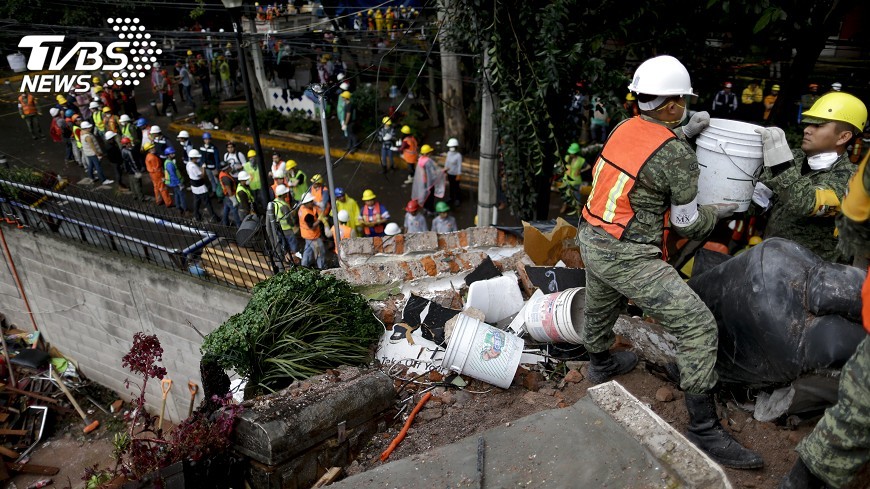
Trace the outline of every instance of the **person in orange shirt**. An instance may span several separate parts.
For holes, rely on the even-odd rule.
[[[763,117],[764,121],[768,121],[771,111],[777,100],[780,87],[778,84],[774,84],[771,88],[771,92],[764,98],[764,115]]]
[[[161,203],[167,207],[171,207],[173,202],[168,190],[164,182],[164,171],[162,162],[157,153],[157,147],[150,142],[145,148],[148,152],[145,161],[146,168],[151,179],[154,190],[156,204],[161,206]]]

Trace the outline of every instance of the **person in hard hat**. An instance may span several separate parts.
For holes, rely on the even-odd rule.
[[[51,119],[49,126],[49,136],[51,137],[52,141],[58,143],[63,141],[63,129],[65,125],[64,117],[60,110],[56,107],[50,107],[49,112]]]
[[[758,80],[751,80],[747,86],[741,93],[741,105],[742,119],[748,122],[755,122],[759,120],[763,113],[763,92]]]
[[[412,199],[407,202],[405,209],[404,225],[403,227],[404,233],[413,233],[428,232],[428,227],[427,222],[417,201]]]
[[[564,159],[565,163],[565,172],[562,179],[562,184],[561,188],[563,203],[560,213],[565,213],[567,210],[572,215],[579,210],[583,202],[583,197],[581,193],[581,188],[585,185],[582,174],[591,169],[591,166],[587,164],[586,160],[580,153],[580,145],[575,142],[568,146],[567,154]]]
[[[130,138],[125,136],[120,139],[121,147],[121,154],[124,171],[128,176],[129,187],[132,191],[134,198],[138,201],[144,201],[145,199],[142,187],[142,174],[145,170],[139,159],[133,142]]]
[[[167,147],[164,151],[166,157],[164,161],[164,185],[172,192],[174,201],[179,212],[183,214],[188,211],[185,200],[183,179],[182,172],[180,171],[176,162],[176,153],[175,149],[171,147]]]
[[[297,236],[299,229],[298,213],[294,212],[290,189],[285,184],[280,184],[275,188],[274,209],[274,217],[282,233],[285,249],[289,255],[293,255],[300,251]]]
[[[326,251],[322,239],[322,233],[321,226],[324,216],[314,202],[314,198],[310,193],[306,193],[301,200],[298,214],[301,237],[305,240],[305,245],[301,262],[302,266],[308,267],[315,263],[317,269],[325,269],[325,255]]]
[[[156,205],[164,205],[171,208],[173,202],[168,190],[165,185],[164,180],[165,176],[164,173],[163,162],[157,154],[158,148],[149,140],[143,148],[147,153],[145,160],[145,165],[152,183],[155,196],[155,201]]]
[[[220,183],[218,175],[222,167],[222,159],[218,147],[212,143],[212,136],[210,132],[203,132],[202,137],[203,144],[199,148],[206,175],[216,196],[220,199],[224,198],[223,185]],[[234,196],[235,183],[233,183],[232,187]]]
[[[228,99],[232,97],[234,93],[234,87],[232,79],[232,74],[229,62],[224,55],[219,55],[217,58],[217,66],[219,78],[221,82],[224,98]]]
[[[447,143],[448,151],[445,161],[445,171],[449,189],[449,196],[448,198],[454,208],[460,204],[461,198],[460,182],[462,171],[462,163],[463,159],[462,154],[458,151],[459,143],[458,138],[450,138]]]
[[[355,234],[358,235],[362,233],[362,228],[359,221],[360,211],[360,207],[356,200],[346,194],[344,187],[335,187],[335,207],[339,212],[343,210],[348,212],[348,225],[352,227],[355,231]]]
[[[328,191],[325,191],[326,188],[324,184],[323,177],[319,174],[314,174],[310,180],[310,186],[308,193],[314,198],[315,204],[320,209],[321,215],[327,215],[330,213],[331,205],[331,201],[329,198]]]
[[[32,94],[29,89],[25,88],[22,93],[18,96],[18,111],[20,116],[25,122],[33,140],[42,139],[46,139],[39,122],[39,118],[42,114],[36,98]]]
[[[340,98],[344,99],[344,115],[340,120],[342,130],[347,140],[347,151],[352,152],[356,150],[358,143],[355,133],[355,120],[356,116],[355,111],[355,105],[350,91],[345,91],[340,94]]]
[[[222,211],[221,224],[225,226],[229,226],[229,218],[232,217],[234,223],[237,227],[241,226],[242,220],[239,212],[236,191],[238,184],[236,179],[231,171],[230,165],[226,162],[221,162],[218,176],[218,180],[223,198],[223,207]]]
[[[400,130],[402,137],[401,144],[398,151],[401,153],[403,159],[406,163],[408,170],[408,176],[404,182],[405,185],[413,183],[414,179],[415,169],[419,157],[418,148],[418,141],[412,133],[411,129],[408,125],[404,125]]]
[[[76,113],[69,117],[69,122],[71,130],[72,142],[71,147],[73,154],[73,159],[81,166],[87,170],[87,163],[82,152],[82,142],[81,138],[82,134],[81,127],[82,122],[84,122],[79,114]]]
[[[842,87],[843,85],[839,82],[835,82],[831,84],[831,90],[834,91],[842,91]]]
[[[194,198],[193,209],[194,218],[199,221],[202,220],[201,208],[206,208],[209,212],[212,222],[219,222],[219,219],[212,205],[209,195],[209,190],[207,186],[207,178],[205,175],[205,168],[202,159],[202,155],[197,149],[191,149],[188,155],[189,158],[185,166]]]
[[[363,227],[363,233],[365,237],[384,236],[384,227],[390,218],[390,213],[386,207],[376,200],[376,195],[371,189],[366,189],[362,194],[363,205],[358,219]]]
[[[440,201],[435,205],[435,211],[439,214],[433,219],[431,229],[433,232],[440,233],[449,233],[458,231],[458,229],[455,218],[449,215],[450,207],[446,202]]]
[[[191,92],[193,84],[192,76],[188,68],[189,64],[183,64],[180,60],[176,62],[176,72],[178,74],[174,77],[174,81],[179,84],[182,101],[186,101],[191,107],[195,111],[197,107]]]
[[[294,200],[300,201],[302,197],[308,190],[308,186],[307,175],[300,169],[295,161],[291,159],[286,161],[285,166],[285,176],[289,187],[294,196]]]
[[[445,195],[445,174],[443,169],[437,165],[430,155],[434,150],[430,145],[424,144],[421,148],[413,183],[411,194],[411,198],[416,201],[425,209],[430,212],[434,212],[436,199],[443,199]]]
[[[771,90],[769,94],[765,97],[763,102],[764,106],[764,110],[763,119],[765,122],[769,120],[771,112],[777,100],[780,89],[780,87],[777,83],[771,86]]]
[[[870,460],[870,373],[870,336],[864,336],[852,356],[844,365],[840,373],[837,404],[827,409],[811,433],[796,446],[799,457],[780,485],[780,488],[867,487],[867,465]],[[849,189],[842,203],[842,213],[838,219],[839,245],[843,255],[855,257],[856,265],[866,270],[870,251],[870,172],[868,168],[868,158],[864,158],[847,185]],[[861,291],[863,327],[870,335],[870,273],[868,273]]]
[[[178,133],[176,137],[178,144],[181,149],[180,153],[185,164],[189,161],[190,155],[189,157],[190,152],[194,149],[192,144],[190,141],[190,137],[188,131],[183,130]]]
[[[867,108],[859,98],[844,92],[829,92],[818,99],[812,107],[801,115],[805,125],[801,149],[792,151],[789,147],[783,129],[772,127],[755,129],[762,135],[764,165],[757,191],[775,195],[763,238],[779,237],[798,242],[828,262],[839,262],[845,259],[837,250],[837,244],[835,219],[839,214],[849,178],[855,166],[850,162],[847,148],[853,139],[860,135],[867,122]]]
[[[273,199],[276,195],[278,185],[282,185],[287,186],[286,183],[285,173],[283,169],[277,171],[273,173],[273,175],[270,194]],[[288,198],[292,199],[292,191],[288,196]]]
[[[629,351],[609,352],[615,340],[613,324],[629,299],[677,339],[677,363],[689,418],[687,438],[719,464],[734,468],[758,468],[764,464],[759,455],[741,446],[720,424],[713,393],[717,383],[715,367],[718,348],[718,328],[713,314],[667,262],[665,228],[691,240],[703,240],[711,233],[719,220],[732,214],[737,204],[698,205],[699,162],[686,139],[695,137],[710,123],[708,112],[696,112],[684,127],[679,127],[688,117],[688,101],[694,94],[689,73],[678,59],[665,55],[646,60],[638,67],[628,88],[636,95],[641,116],[625,120],[613,130],[592,170],[595,176],[590,195],[583,207],[577,240],[586,266],[586,287],[585,326],[581,334],[582,342],[591,356],[587,376],[592,384],[599,384],[633,370],[638,357]]]
[[[733,85],[730,81],[726,81],[723,85],[723,89],[716,93],[713,99],[710,113],[712,117],[729,119],[737,113],[738,103],[737,95],[732,92]]]
[[[103,120],[106,130],[119,134],[120,130],[120,126],[118,117],[113,113],[111,108],[107,106],[102,108],[103,116]]]
[[[148,130],[148,134],[149,140],[158,150],[158,156],[162,159],[166,159],[165,150],[169,145],[168,141],[163,134],[162,129],[156,125],[152,125]]]
[[[158,82],[157,89],[159,96],[161,111],[161,115],[166,116],[178,113],[178,109],[174,101],[174,91],[172,85],[172,80],[165,69],[160,70],[160,78]]]
[[[117,182],[121,191],[129,191],[129,187],[124,184],[123,177],[124,174],[123,163],[120,144],[120,139],[116,133],[112,131],[108,131],[104,134],[105,144],[105,156],[114,167]]]
[[[627,114],[627,117],[634,117],[639,115],[639,110],[636,103],[636,99],[635,95],[630,92],[626,96],[623,105],[624,112]]]
[[[90,122],[94,125],[94,133],[98,136],[102,136],[106,129],[101,106],[97,101],[94,101],[89,104],[89,108],[91,112]]]
[[[75,144],[72,131],[73,129],[71,118],[74,113],[72,110],[54,107],[58,112],[58,120],[57,124],[61,131],[61,140],[64,145],[65,151],[65,163],[72,163],[76,161],[73,153],[73,147]]]
[[[338,217],[340,233],[340,239],[344,240],[345,239],[353,238],[357,237],[357,233],[355,228],[348,224],[351,214],[346,210],[343,209],[338,212],[337,218]]]
[[[243,165],[243,170],[249,174],[251,178],[249,184],[250,189],[254,192],[254,195],[257,200],[259,207],[264,209],[267,203],[263,201],[262,193],[260,191],[263,185],[257,161],[258,156],[255,150],[252,149],[247,152],[247,160]]]
[[[88,175],[93,181],[98,182],[102,185],[108,185],[114,182],[108,179],[104,174],[99,160],[104,156],[101,146],[96,137],[92,132],[93,126],[90,122],[85,121],[80,124],[81,132],[82,154],[87,166],[86,170]]]
[[[392,119],[388,116],[382,117],[382,125],[378,131],[378,139],[381,144],[380,157],[381,169],[381,173],[384,174],[389,170],[395,170],[395,166],[393,154],[393,150],[396,140],[395,130],[392,125]]]
[[[816,83],[809,83],[807,89],[807,93],[804,93],[801,97],[798,106],[797,121],[799,125],[802,121],[802,115],[804,111],[813,106],[819,97],[818,90],[820,86]]]
[[[242,170],[237,174],[238,184],[235,192],[235,196],[237,200],[241,216],[254,215],[260,215],[261,213],[258,208],[256,199],[249,186],[251,177],[246,171]]]

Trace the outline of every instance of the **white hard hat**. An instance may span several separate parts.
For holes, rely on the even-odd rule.
[[[247,172],[243,170],[238,173],[237,177],[239,181],[248,181],[252,178],[251,177]]]
[[[342,82],[340,85],[340,89],[344,91],[348,90],[350,86],[349,85],[347,82]]]
[[[99,106],[98,102],[94,101],[91,101],[89,105],[89,109],[92,109],[99,108]]]
[[[338,220],[341,222],[347,222],[349,219],[349,213],[345,210],[343,209],[338,212]]]
[[[641,94],[664,96],[695,95],[692,88],[690,76],[684,65],[678,60],[672,56],[664,55],[645,60],[636,70],[632,81],[628,87],[630,91]],[[651,110],[641,106],[641,110]]]
[[[179,132],[177,136],[179,138],[188,138],[189,140],[189,133],[185,130],[183,130]]]
[[[188,153],[189,158],[200,158],[203,156],[202,155],[199,150],[193,149]]]
[[[59,109],[54,107],[52,107],[49,111],[51,116],[55,116],[59,113]]]
[[[119,121],[120,122],[122,123],[131,122],[131,119],[128,114],[124,114],[120,116]]]
[[[391,236],[393,236],[401,233],[401,229],[400,228],[396,223],[392,222],[391,222],[386,225],[386,226],[384,231],[386,235]]]
[[[273,178],[285,178],[285,171],[280,170],[273,172]]]
[[[152,125],[150,129],[150,134],[160,134],[162,131],[159,126],[155,125]]]
[[[110,140],[116,136],[117,135],[115,132],[111,131],[106,131],[104,135],[106,141]]]
[[[89,129],[93,127],[93,126],[90,122],[86,121],[85,121],[80,125],[81,129]]]
[[[392,133],[388,133],[390,132],[383,134],[383,140],[386,141],[391,141],[392,139]]]
[[[155,68],[159,68],[161,66],[159,62],[154,62],[153,65]]]
[[[275,192],[276,196],[282,196],[287,194],[290,190],[287,186],[283,184],[280,184],[276,187]]]
[[[842,88],[842,84],[839,82],[834,82],[833,84],[832,82],[831,88],[836,91],[840,91]]]
[[[343,73],[339,73],[337,76],[337,80],[340,81],[344,80],[345,78],[345,74]]]
[[[314,201],[314,197],[313,196],[310,192],[306,192],[303,196],[301,200],[301,204],[306,204]]]
[[[447,143],[446,146],[449,147],[458,147],[459,145],[459,143],[457,139],[455,138],[450,138]]]

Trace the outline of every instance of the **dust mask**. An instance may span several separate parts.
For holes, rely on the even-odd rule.
[[[810,168],[815,171],[829,169],[837,160],[839,156],[836,152],[825,152],[807,158],[807,162]]]
[[[455,152],[456,150],[456,148],[454,147],[449,147],[448,150],[450,152]]]

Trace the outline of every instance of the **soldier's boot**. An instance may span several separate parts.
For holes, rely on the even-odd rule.
[[[751,469],[763,467],[763,460],[759,454],[740,445],[721,425],[717,414],[713,394],[693,394],[685,393],[685,399],[689,420],[687,438],[711,457],[716,462],[726,467],[738,469]]]
[[[598,384],[606,382],[616,376],[627,373],[635,367],[638,361],[638,357],[635,353],[627,351],[623,351],[612,354],[608,351],[597,353],[590,353],[590,357],[591,361],[587,372],[587,376],[591,383]]]
[[[823,489],[827,487],[825,483],[811,472],[800,457],[799,457],[790,471],[782,481],[778,489]]]

